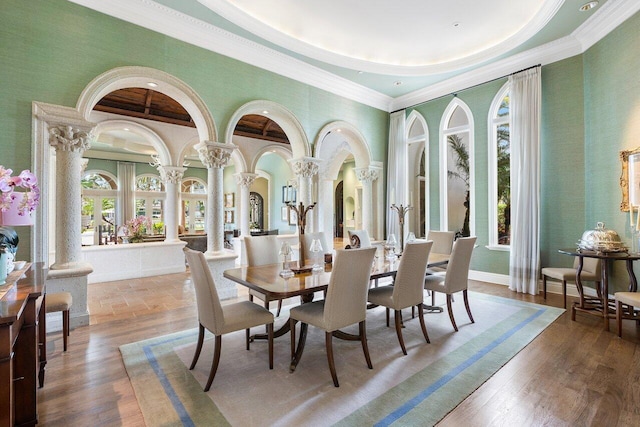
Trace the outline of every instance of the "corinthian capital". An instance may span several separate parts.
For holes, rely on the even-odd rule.
[[[360,168],[355,170],[356,176],[359,181],[369,183],[374,181],[378,179],[379,176],[378,171],[379,170],[367,168]]]
[[[186,168],[182,167],[169,166],[165,166],[159,165],[161,166],[156,167],[160,174],[161,178],[165,183],[176,184],[180,183],[184,175]]]
[[[92,129],[82,129],[67,125],[51,125],[49,128],[49,142],[56,150],[67,151],[82,152],[90,148],[90,143],[93,138]]]
[[[208,168],[223,168],[228,165],[231,154],[235,147],[228,144],[219,143],[210,141],[203,141],[196,145],[195,148],[198,152],[201,162]]]
[[[249,173],[237,173],[239,174],[235,174],[236,184],[241,187],[250,187],[255,180],[258,176],[257,174]]]
[[[317,159],[310,158],[306,158],[296,159],[289,160],[293,171],[295,175],[300,177],[307,178],[312,177],[318,173],[319,167]]]

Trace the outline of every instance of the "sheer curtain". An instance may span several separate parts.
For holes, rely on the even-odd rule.
[[[388,146],[387,173],[387,203],[385,207],[387,214],[387,236],[384,236],[385,240],[389,234],[393,233],[399,241],[399,231],[398,216],[395,210],[390,209],[391,204],[395,202],[398,205],[402,204],[406,205],[405,196],[407,181],[406,175],[407,171],[407,147],[405,139],[405,110],[401,110],[390,115],[389,142]]]
[[[135,163],[118,162],[117,166],[118,174],[118,184],[119,196],[116,223],[117,227],[123,225],[135,216]]]
[[[511,187],[512,217],[509,288],[518,292],[537,294],[538,288],[539,246],[540,159],[540,148],[541,83],[540,66],[514,74],[509,77],[510,93],[511,136],[510,140],[511,152]]]

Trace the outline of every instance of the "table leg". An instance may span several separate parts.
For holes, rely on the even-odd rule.
[[[301,323],[300,332],[300,336],[295,354],[293,356],[290,365],[290,372],[294,372],[299,362],[303,352],[305,346],[308,327],[308,324],[304,323]]]
[[[605,325],[605,330],[609,332],[609,322],[608,289],[608,278],[609,260],[605,258],[602,261],[601,284],[602,288],[603,314]]]
[[[629,291],[632,292],[636,292],[637,290],[637,282],[635,274],[633,268],[633,260],[626,260],[626,266],[630,281],[629,284]]]
[[[289,320],[291,319],[287,319],[287,321],[276,331],[274,331],[274,338],[280,337],[284,335],[290,331],[290,327]],[[255,340],[267,340],[269,335],[265,334],[256,334],[250,337],[250,342],[253,342]],[[300,296],[302,303],[312,302],[314,297],[313,293]],[[276,301],[275,299],[270,301]]]

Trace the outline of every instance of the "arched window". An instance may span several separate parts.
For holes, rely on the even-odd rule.
[[[497,93],[490,107],[488,119],[489,139],[488,159],[489,171],[489,247],[496,249],[508,249],[510,245],[511,219],[510,213],[511,209],[510,188],[510,118],[509,87],[507,82]]]
[[[136,216],[145,216],[152,219],[153,229],[152,233],[162,233],[164,230],[163,207],[165,199],[165,188],[159,176],[150,174],[136,176],[135,196],[136,208]]]
[[[181,201],[182,213],[181,224],[184,228],[186,233],[203,233],[205,229],[206,207],[206,184],[201,180],[197,178],[185,178],[181,184]]]
[[[457,236],[464,236],[475,235],[474,148],[473,129],[474,131],[473,117],[470,109],[463,101],[455,97],[444,112],[441,122],[440,133],[440,162],[441,230],[455,231]]]
[[[115,212],[117,200],[117,180],[114,176],[104,171],[94,170],[85,172],[81,180],[82,192],[82,209],[81,213],[82,235],[82,245],[86,246],[112,243],[115,235]]]
[[[406,138],[408,147],[408,163],[409,171],[408,175],[409,179],[408,187],[409,191],[409,204],[415,208],[409,212],[409,222],[410,226],[409,231],[413,231],[417,237],[425,237],[429,222],[428,207],[429,209],[429,201],[427,195],[427,190],[429,187],[429,181],[426,166],[428,163],[428,152],[427,148],[428,134],[428,127],[426,121],[423,116],[416,111],[412,111],[407,119],[407,134]]]

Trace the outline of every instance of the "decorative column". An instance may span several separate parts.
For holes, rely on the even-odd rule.
[[[203,141],[195,146],[201,161],[208,169],[208,184],[209,190],[207,200],[207,213],[206,218],[207,240],[207,255],[223,252],[224,248],[223,198],[223,168],[228,165],[229,160],[234,147],[227,144],[210,141]]]
[[[256,179],[258,175],[253,173],[235,173],[236,183],[239,188],[239,196],[236,208],[236,213],[242,236],[250,235],[249,218],[249,213],[250,209],[249,202],[250,187]]]
[[[298,179],[298,199],[296,203],[302,202],[305,205],[310,205],[314,202],[312,192],[312,177],[317,174],[319,169],[319,162],[317,159],[309,157],[304,157],[302,158],[289,160],[294,173]],[[315,228],[313,218],[310,218],[307,222],[306,230]],[[319,207],[319,209],[323,209],[323,207]]]
[[[49,126],[49,143],[56,149],[56,190],[57,194],[56,203],[56,261],[50,268],[54,270],[69,269],[86,266],[81,260],[81,177],[83,165],[82,157],[83,152],[90,148],[90,141],[93,136],[89,127],[81,128],[63,124],[58,124]]]
[[[357,179],[361,182],[363,187],[362,192],[362,205],[361,207],[362,211],[363,229],[367,231],[371,237],[374,235],[372,225],[373,212],[374,208],[373,203],[372,182],[378,179],[378,171],[370,168],[359,168],[355,170]]]
[[[165,231],[165,241],[170,242],[174,242],[179,240],[178,235],[178,218],[179,212],[178,201],[180,188],[180,184],[184,175],[186,168],[182,167],[157,165],[157,169],[165,185],[166,195],[166,200],[164,209]]]

